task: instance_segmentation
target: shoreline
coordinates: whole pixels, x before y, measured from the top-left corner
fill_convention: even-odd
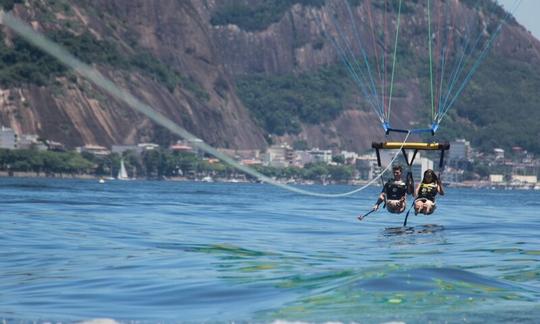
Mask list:
[[[15,171],[0,171],[0,178],[38,178],[61,179],[69,179],[92,180],[98,181],[103,178],[105,182],[114,181],[124,181],[113,178],[98,176],[87,174],[51,174],[31,172]],[[487,181],[469,181],[460,183],[446,183],[445,186],[449,188],[487,189],[496,190],[540,190],[540,184],[521,184],[499,183],[494,184]],[[139,178],[130,180],[149,181],[161,181],[194,182],[217,183],[258,183],[255,181],[250,181],[243,178],[234,178],[230,179],[222,178],[212,178],[206,177],[193,179],[184,177],[165,177],[162,179],[155,179]],[[325,183],[315,182],[311,180],[294,181],[277,179],[276,181],[283,184],[298,185],[340,185],[361,186],[367,184],[369,181],[352,180],[347,183]],[[379,187],[379,184],[373,184],[372,187]]]

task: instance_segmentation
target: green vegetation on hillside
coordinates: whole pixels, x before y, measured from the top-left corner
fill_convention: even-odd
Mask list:
[[[244,103],[266,131],[272,134],[281,135],[288,133],[295,134],[300,132],[300,122],[312,124],[317,124],[335,119],[343,111],[345,102],[349,99],[352,88],[352,81],[344,69],[338,66],[324,68],[316,72],[304,73],[297,75],[292,74],[276,76],[257,74],[240,77],[237,83],[238,93]]]
[[[124,54],[112,40],[98,40],[88,31],[78,35],[61,30],[50,32],[46,35],[54,41],[63,46],[71,53],[83,61],[90,64],[100,64],[127,71],[136,71],[151,77],[158,82],[164,85],[171,93],[178,85],[194,94],[199,100],[209,100],[209,94],[200,86],[196,82],[174,70],[154,57],[148,51],[138,48],[134,54]],[[67,69],[55,59],[20,38],[14,37],[12,46],[6,45],[4,41],[0,42],[0,84],[4,86],[17,86],[23,84],[30,84],[45,85],[57,76],[69,74]]]
[[[30,83],[42,86],[46,84],[53,78],[66,73],[66,68],[55,59],[32,46],[28,43],[19,38],[14,38],[11,46],[6,46],[5,42],[0,40],[0,85],[7,87],[24,83]],[[0,36],[3,40],[2,34]]]
[[[451,108],[451,113],[443,121],[441,125],[441,135],[450,139],[457,138],[468,138],[473,145],[484,151],[490,151],[497,146],[509,151],[512,146],[520,146],[534,153],[540,153],[540,143],[538,139],[540,132],[540,108],[540,94],[537,89],[540,82],[540,67],[534,66],[527,62],[515,60],[505,57],[490,55],[483,64],[478,72],[457,102],[455,107]],[[467,119],[471,124],[462,122]]]
[[[247,31],[260,31],[268,28],[271,24],[279,21],[290,7],[296,4],[315,7],[319,8],[325,5],[326,0],[271,0],[261,1],[257,4],[248,4],[244,1],[234,0],[232,2],[218,8],[212,15],[210,21],[212,25],[221,25],[234,24]],[[392,12],[397,11],[397,3],[391,2],[385,4],[383,0],[376,0],[371,3],[374,7]],[[415,12],[413,6],[403,1],[401,8],[403,15]],[[364,0],[347,0],[350,6],[355,7],[361,4]],[[417,0],[411,2],[417,2]]]
[[[7,11],[11,10],[15,4],[22,3],[23,3],[23,0],[0,0],[0,8],[1,8]]]
[[[325,0],[271,0],[261,1],[256,5],[249,5],[242,1],[236,0],[229,4],[219,8],[211,17],[211,25],[222,25],[233,24],[237,25],[242,29],[250,31],[258,31],[266,29],[269,25],[280,20],[286,11],[295,4],[301,4],[307,6],[312,6],[319,7],[325,4]]]

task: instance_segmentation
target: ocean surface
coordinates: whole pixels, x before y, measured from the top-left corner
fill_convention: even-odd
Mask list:
[[[0,320],[8,322],[74,322],[103,318],[124,322],[270,322],[279,321],[384,323],[394,321],[408,323],[444,322],[483,323],[539,323],[540,314],[540,195],[538,191],[512,191],[448,189],[446,196],[439,198],[437,212],[430,216],[409,216],[407,228],[401,228],[404,216],[378,211],[359,221],[355,217],[368,211],[375,201],[380,188],[374,187],[349,197],[330,199],[302,196],[263,184],[131,181],[109,181],[102,185],[93,180],[16,179],[3,177],[0,181]],[[350,186],[303,186],[309,190],[330,193],[346,192],[355,188]]]

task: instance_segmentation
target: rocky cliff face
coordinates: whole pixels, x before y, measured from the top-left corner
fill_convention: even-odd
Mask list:
[[[170,0],[156,1],[65,1],[66,8],[36,0],[15,6],[14,13],[45,33],[67,27],[75,35],[86,29],[98,40],[108,39],[118,44],[123,55],[129,55],[141,48],[170,68],[180,72],[185,79],[203,95],[198,97],[189,88],[178,86],[171,90],[152,78],[142,73],[124,70],[102,64],[97,66],[102,72],[181,126],[212,145],[223,147],[244,148],[263,148],[266,144],[263,132],[254,122],[245,108],[236,96],[234,83],[221,66],[220,56],[216,51],[210,34],[208,22],[202,19],[191,2]],[[71,147],[87,144],[111,145],[156,140],[156,133],[162,131],[147,119],[109,97],[84,80],[72,77],[59,77],[53,84],[42,86],[30,85],[3,89],[0,107],[0,122],[20,132],[38,134],[43,137],[64,143]],[[7,30],[5,42],[9,42],[13,36]]]
[[[342,0],[328,0],[323,7],[292,5],[278,21],[259,31],[246,31],[235,25],[211,25],[212,14],[233,0],[163,0],[157,1],[135,0],[65,0],[52,3],[39,0],[28,0],[23,4],[17,4],[13,12],[42,32],[65,29],[74,34],[89,31],[96,39],[114,41],[125,56],[132,55],[143,49],[172,70],[179,71],[188,82],[169,89],[154,77],[101,63],[96,66],[112,79],[192,133],[214,146],[237,148],[262,148],[266,146],[265,133],[252,118],[237,96],[234,81],[237,76],[253,73],[279,74],[306,71],[339,61],[335,50],[324,35],[324,30],[334,35],[332,19],[345,19],[347,13]],[[77,77],[63,76],[44,86],[29,85],[4,88],[0,94],[0,123],[24,133],[36,133],[46,138],[65,143],[71,147],[86,144],[110,145],[154,140],[163,131],[147,119],[112,99],[87,82]],[[301,139],[316,147],[337,147],[358,151],[368,148],[370,142],[384,138],[374,113],[355,109],[360,99],[351,102],[340,118],[322,125],[303,125],[300,135],[284,137],[291,141]],[[493,51],[500,55],[540,63],[540,44],[517,24],[509,24],[495,43]],[[416,77],[397,81],[404,94],[396,98],[395,105],[401,107],[394,117],[396,126],[408,127],[416,114],[427,93]],[[420,44],[425,44],[425,34],[418,32],[426,23],[424,16],[425,4],[409,2],[409,11],[402,16],[402,35],[407,49],[419,57],[426,59]],[[479,19],[488,31],[491,17],[485,17],[458,0],[451,0],[446,8],[462,19]],[[359,25],[382,18],[382,8],[369,13],[366,6],[371,1],[361,1],[352,14]],[[366,45],[370,39],[369,30],[361,28],[360,37]],[[396,25],[396,16],[389,14],[387,27],[390,31]],[[343,32],[350,40],[355,37],[353,28],[345,27]],[[9,43],[12,36],[7,30],[4,42]],[[366,46],[367,51],[373,53],[375,47]],[[245,0],[247,4],[260,2]]]

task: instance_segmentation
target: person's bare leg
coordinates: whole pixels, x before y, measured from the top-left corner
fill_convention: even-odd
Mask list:
[[[428,215],[433,213],[433,202],[432,202],[428,200],[428,201],[425,202],[425,214]]]
[[[415,214],[421,213],[423,208],[423,202],[421,200],[417,200],[415,203]]]
[[[387,201],[387,208],[389,212],[394,213],[398,213],[399,211],[399,207],[396,201],[394,200],[391,200]]]

